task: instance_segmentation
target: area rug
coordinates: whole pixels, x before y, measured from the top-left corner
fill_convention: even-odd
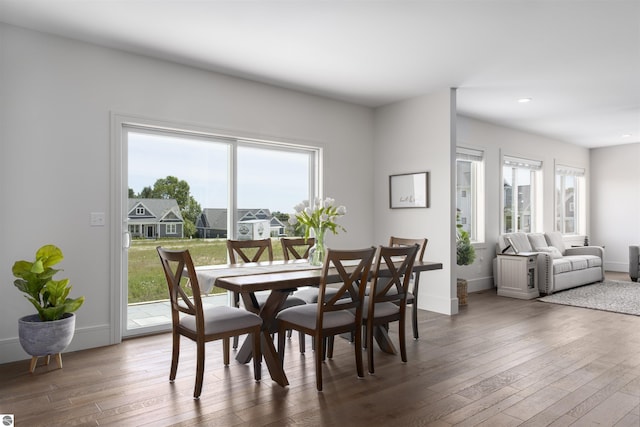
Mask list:
[[[621,281],[614,281],[610,280],[589,285],[582,286],[539,298],[538,300],[544,302],[574,306],[634,315],[640,316],[640,283]]]

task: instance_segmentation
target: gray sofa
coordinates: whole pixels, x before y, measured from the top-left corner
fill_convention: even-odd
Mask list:
[[[638,282],[640,266],[640,245],[629,245],[629,273],[631,280]]]
[[[604,251],[603,247],[591,246],[566,247],[561,233],[557,232],[550,233],[510,233],[499,236],[497,246],[497,252],[513,253],[513,248],[508,248],[509,242],[505,239],[509,237],[512,245],[516,247],[519,252],[537,252],[537,279],[539,292],[543,294],[549,294],[570,288],[604,280]]]

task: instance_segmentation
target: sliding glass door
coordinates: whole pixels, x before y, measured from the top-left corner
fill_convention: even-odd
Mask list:
[[[122,262],[122,336],[128,336],[152,333],[170,329],[170,309],[167,299],[166,283],[156,253],[157,246],[179,249],[188,249],[197,265],[227,263],[226,238],[272,238],[276,257],[282,257],[278,237],[296,233],[288,224],[288,217],[297,203],[320,194],[318,177],[321,149],[292,144],[223,137],[210,133],[182,129],[178,131],[156,126],[122,123],[123,158],[122,209],[124,240]],[[206,298],[210,304],[227,304],[227,294],[222,290],[215,288]]]

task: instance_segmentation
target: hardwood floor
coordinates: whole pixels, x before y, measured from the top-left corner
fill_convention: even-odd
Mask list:
[[[640,317],[501,297],[491,290],[470,294],[459,315],[450,317],[420,310],[419,315],[421,339],[408,341],[408,364],[402,364],[399,357],[376,352],[376,373],[357,380],[351,343],[337,339],[333,358],[324,365],[324,392],[317,393],[310,341],[307,355],[299,355],[295,334],[287,348],[285,367],[291,386],[282,389],[270,379],[265,366],[261,383],[253,382],[251,365],[239,365],[234,359],[229,367],[223,367],[221,342],[207,344],[207,364],[201,400],[192,399],[195,370],[195,345],[184,339],[176,382],[168,383],[171,343],[169,334],[127,340],[120,345],[64,354],[64,370],[54,364],[38,367],[33,375],[28,374],[29,361],[0,365],[0,413],[14,414],[16,426],[105,425],[131,426],[144,425],[280,426],[285,425],[310,426],[425,426],[547,426],[587,425],[640,426]],[[396,328],[391,328],[392,339],[397,340]],[[407,337],[412,335],[408,324]]]

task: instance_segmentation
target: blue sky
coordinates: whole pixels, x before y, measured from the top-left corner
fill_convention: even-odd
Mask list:
[[[228,144],[188,138],[129,132],[128,144],[128,187],[138,193],[146,186],[152,187],[156,180],[171,175],[187,182],[190,186],[192,196],[199,202],[202,208],[214,208],[227,207]],[[304,154],[257,148],[241,145],[238,149],[238,207],[243,208],[268,208],[272,210],[291,213],[295,205],[308,197],[308,157]]]

